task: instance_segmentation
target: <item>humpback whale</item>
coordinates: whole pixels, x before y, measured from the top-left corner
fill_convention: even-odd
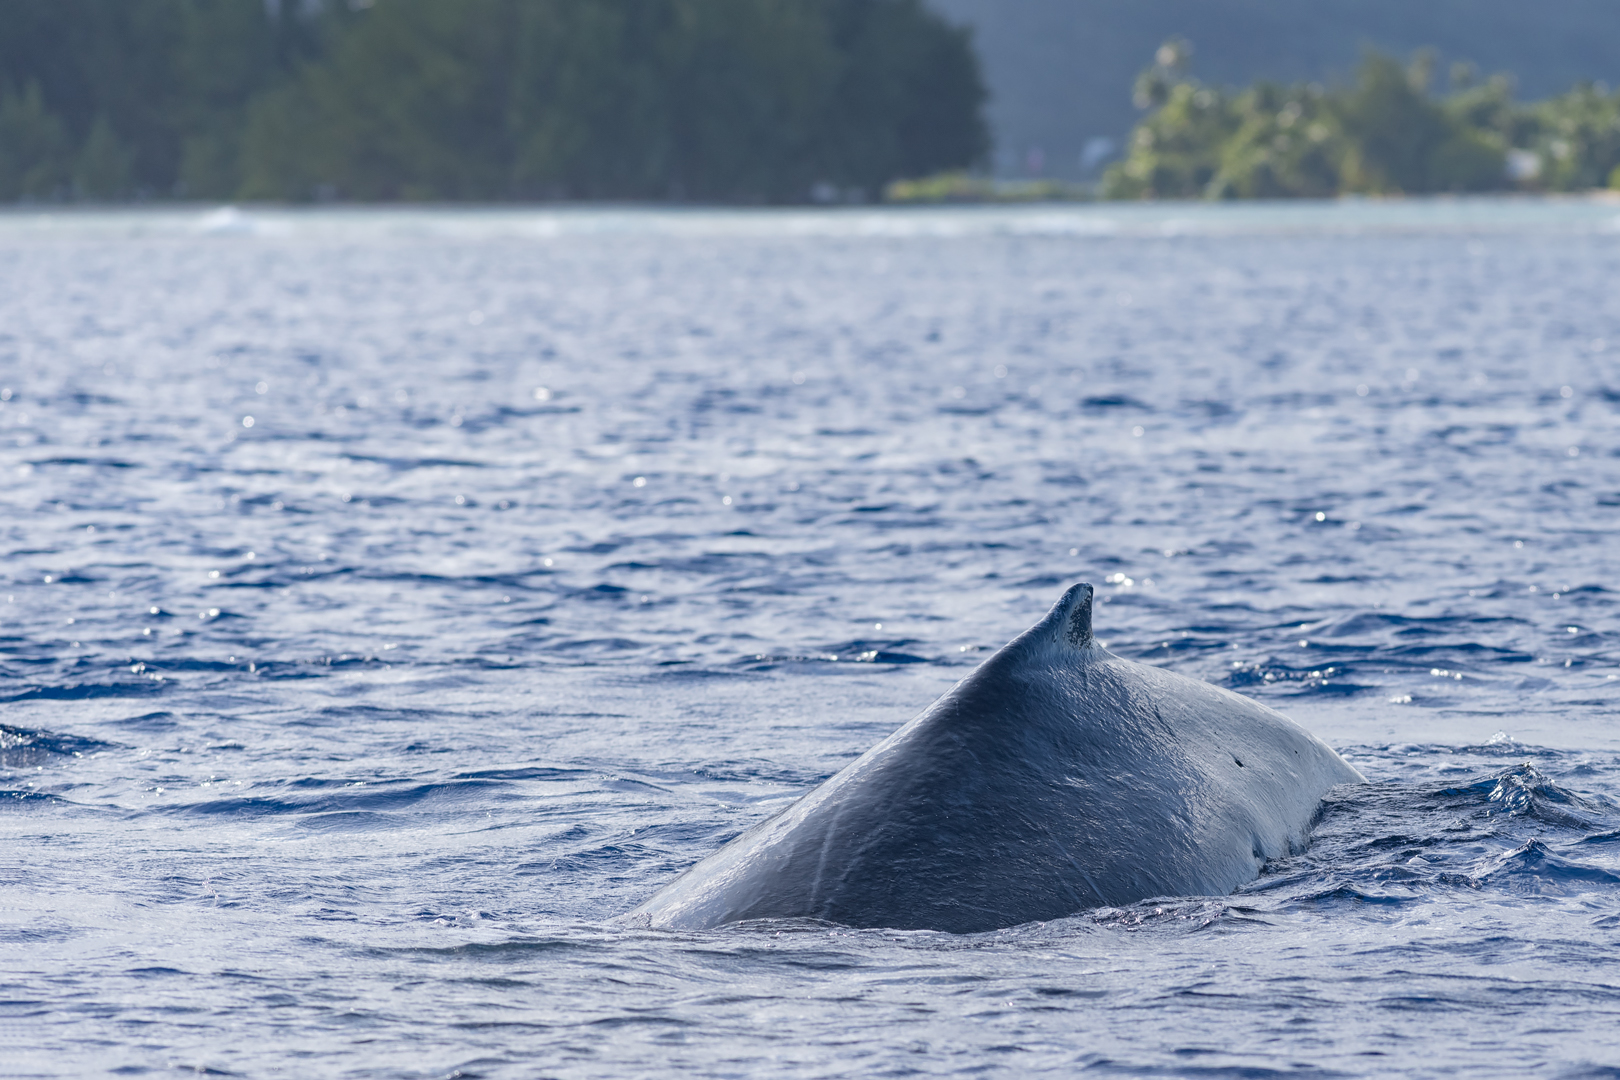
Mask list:
[[[1109,653],[1092,635],[1092,585],[1073,585],[1043,620],[1004,646],[922,713],[778,815],[737,836],[624,917],[631,926],[703,930],[750,919],[806,918],[853,926],[975,933],[1158,896],[1226,894],[1258,876],[1264,861],[1304,850],[1324,793],[1337,785],[1366,781],[1327,745],[1276,711],[1230,691]]]

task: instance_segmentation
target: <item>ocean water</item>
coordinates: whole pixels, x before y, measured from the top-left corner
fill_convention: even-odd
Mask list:
[[[808,212],[176,210],[0,216],[0,1074],[452,1077],[980,1075],[1283,1076],[1620,1076],[1620,205],[1595,201],[1491,201]],[[1343,752],[1372,782],[1329,797],[1312,847],[1231,896],[1167,898],[974,936],[774,923],[682,935],[626,929],[613,920],[739,831],[778,811],[921,709],[1080,580],[1098,584],[1097,632],[1114,652],[1250,694],[1294,717]]]

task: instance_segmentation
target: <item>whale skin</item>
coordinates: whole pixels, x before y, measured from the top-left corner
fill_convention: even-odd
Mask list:
[[[1097,644],[1091,632],[1092,586],[1072,586],[1042,621],[1003,647],[927,709],[778,815],[746,831],[687,871],[625,917],[630,926],[698,930],[758,919],[811,919],[852,926],[976,933],[1159,896],[1224,895],[1257,877],[1265,861],[1303,851],[1326,791],[1365,779],[1327,745],[1281,714],[1251,699],[1175,673],[1115,656]]]

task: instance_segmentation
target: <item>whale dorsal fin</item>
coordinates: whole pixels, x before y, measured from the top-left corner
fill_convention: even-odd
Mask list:
[[[1022,661],[1065,664],[1072,661],[1096,658],[1107,655],[1094,639],[1092,625],[1094,587],[1089,583],[1082,582],[1071,586],[1040,621],[1008,643],[1000,653],[985,663],[986,670],[1000,657],[1005,656],[1007,662],[1015,664]]]
[[[1078,649],[1091,648],[1094,643],[1092,624],[1094,589],[1091,584],[1082,582],[1070,587],[1059,602],[1058,608],[1064,612],[1063,629],[1064,640],[1072,647]]]
[[[1095,644],[1092,629],[1092,619],[1094,588],[1090,583],[1081,582],[1071,586],[1049,612],[1042,622],[1032,629],[1031,634],[1046,637],[1051,644],[1061,648],[1080,650],[1093,648]]]

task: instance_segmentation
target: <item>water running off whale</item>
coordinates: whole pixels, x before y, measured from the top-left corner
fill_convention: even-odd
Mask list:
[[[1042,621],[1004,646],[929,708],[781,814],[749,830],[674,881],[627,916],[632,925],[696,930],[758,918],[812,918],[854,926],[974,932],[1065,916],[1084,909],[1163,895],[1225,894],[1257,876],[1264,861],[1303,850],[1323,795],[1335,785],[1365,781],[1340,755],[1286,717],[1248,698],[1177,674],[1116,657],[1094,642],[1091,584],[1072,586]]]

